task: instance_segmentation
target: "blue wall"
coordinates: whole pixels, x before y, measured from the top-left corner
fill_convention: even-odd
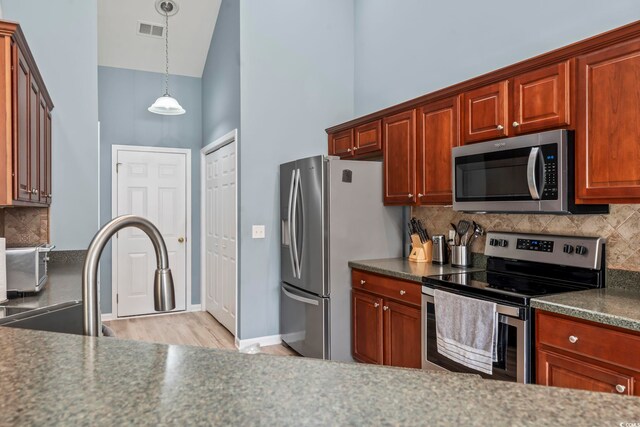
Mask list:
[[[202,118],[201,79],[192,77],[170,76],[169,86],[171,93],[188,112],[183,116],[163,116],[150,113],[147,109],[155,99],[163,93],[163,74],[100,66],[98,70],[100,131],[101,135],[100,160],[100,215],[102,225],[112,218],[111,193],[111,153],[112,145],[127,145],[187,148],[192,150],[192,236],[191,240],[192,262],[192,304],[200,304],[200,158],[199,154],[202,138]],[[111,250],[108,246],[104,252],[101,263],[101,308],[103,313],[111,313]]]
[[[240,129],[240,0],[222,0],[214,32],[210,46],[202,78],[203,146],[205,146],[218,138],[235,129]]]
[[[504,0],[449,2],[430,0],[355,0],[355,115],[363,115],[531,57],[639,19],[640,8],[637,0],[554,0],[522,1]]]
[[[55,106],[52,115],[52,171],[51,240],[59,250],[86,249],[98,226],[98,114],[97,51],[97,2],[86,0],[2,0],[3,18],[19,22]]]
[[[353,31],[354,17],[353,2],[341,0],[274,0],[267,2],[260,0],[243,0],[240,4],[241,99],[240,178],[240,278],[239,337],[243,339],[279,334],[279,165],[292,159],[326,153],[327,143],[325,128],[353,117],[353,89]],[[266,224],[266,239],[255,240],[251,238],[251,224]]]

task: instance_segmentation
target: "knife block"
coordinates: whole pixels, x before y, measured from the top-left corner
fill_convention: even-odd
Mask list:
[[[422,263],[431,262],[432,260],[432,243],[433,242],[429,241],[423,244],[417,234],[412,234],[411,237],[412,245],[412,249],[410,254],[408,260],[412,262]]]

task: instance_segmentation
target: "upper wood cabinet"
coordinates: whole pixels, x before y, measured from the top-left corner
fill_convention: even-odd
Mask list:
[[[5,77],[0,80],[0,121],[4,130],[0,135],[0,158],[6,159],[5,169],[0,172],[0,206],[47,206],[51,201],[51,111],[54,107],[19,25],[11,22],[0,21],[0,74]]]
[[[463,93],[463,135],[465,143],[470,143],[503,137],[509,135],[508,116],[508,81],[504,81],[489,85],[467,92]]]
[[[333,134],[329,134],[329,155],[339,156],[343,158],[353,157],[353,128]]]
[[[544,385],[640,396],[640,388],[636,386],[640,378],[640,359],[637,355],[640,351],[640,335],[633,332],[538,310],[536,314],[536,369],[537,383]],[[619,350],[624,345],[624,351]]]
[[[576,197],[578,202],[587,203],[638,203],[640,199],[640,98],[639,94],[640,82],[640,38],[615,45],[577,58],[578,93],[577,104],[576,154]]]
[[[329,155],[339,156],[344,159],[359,159],[376,157],[382,154],[382,120],[376,120],[355,127],[334,133],[329,133]]]
[[[512,111],[510,127],[516,135],[570,125],[571,103],[571,61],[566,61],[561,63],[522,74],[513,78]]]
[[[383,119],[383,137],[384,141],[383,148],[384,170],[384,204],[407,205],[416,202],[416,166],[415,162],[416,140],[416,131],[415,127],[416,117],[416,110],[408,110]]]
[[[422,106],[418,108],[417,143],[417,178],[418,204],[450,204],[452,200],[452,179],[451,164],[452,160],[451,149],[459,145],[459,96],[447,99]]]

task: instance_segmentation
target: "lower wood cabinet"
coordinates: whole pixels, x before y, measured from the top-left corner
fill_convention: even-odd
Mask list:
[[[640,379],[640,334],[569,317],[538,311],[536,315],[536,375],[538,384],[552,386],[613,393],[640,396],[640,388],[637,383]]]
[[[352,302],[352,354],[355,360],[366,363],[415,368],[421,368],[421,310],[419,302],[420,285],[413,283],[354,270],[352,275],[353,279]]]

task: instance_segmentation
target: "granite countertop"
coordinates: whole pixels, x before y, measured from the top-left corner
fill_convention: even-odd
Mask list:
[[[349,267],[369,272],[421,283],[425,277],[444,274],[459,273],[477,271],[481,271],[484,269],[475,267],[463,268],[453,267],[450,265],[438,265],[430,262],[426,263],[417,263],[408,261],[406,258],[395,258],[391,259],[385,259],[367,260],[351,261],[348,263]]]
[[[50,263],[48,269],[48,280],[45,288],[38,293],[33,295],[11,299],[0,305],[9,307],[40,308],[47,307],[65,302],[82,300],[82,296],[81,277],[83,265],[82,259],[56,263]]]
[[[4,393],[0,403],[1,422],[10,425],[270,425],[452,425],[477,426],[535,425],[540,426],[611,425],[640,421],[640,398],[617,395],[484,380],[472,375],[433,372],[350,363],[342,363],[295,357],[242,354],[232,351],[154,344],[108,338],[97,338],[0,327],[0,389]]]
[[[604,324],[629,329],[640,332],[640,291],[627,289],[604,288],[598,289],[565,293],[532,299],[531,304],[534,308],[579,318]]]

